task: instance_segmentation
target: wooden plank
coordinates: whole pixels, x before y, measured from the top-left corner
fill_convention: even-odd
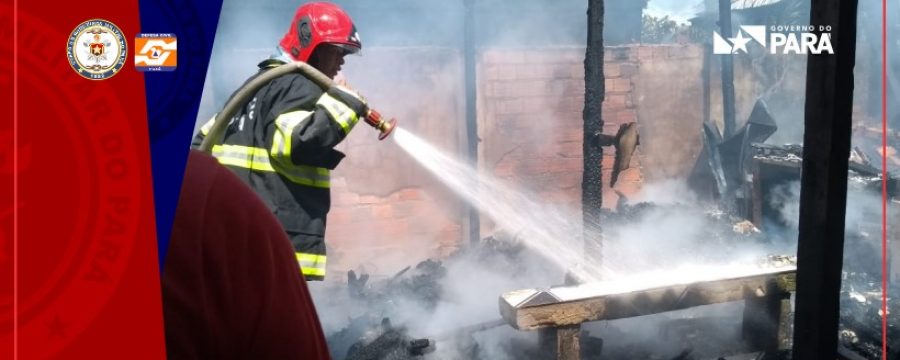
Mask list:
[[[502,295],[499,302],[501,316],[513,327],[520,330],[530,330],[579,324],[590,321],[618,319],[677,310],[698,306],[726,302],[744,300],[748,293],[758,297],[769,296],[772,288],[781,293],[794,291],[795,266],[786,266],[780,268],[762,269],[757,273],[747,276],[643,288],[636,288],[612,293],[609,289],[622,289],[621,283],[604,282],[547,289],[528,289],[509,292]]]
[[[758,228],[763,228],[763,221],[762,217],[763,201],[765,201],[762,192],[762,180],[761,178],[759,162],[755,159],[751,161],[752,176],[751,189],[752,187],[751,196],[751,216],[750,221]]]
[[[834,48],[834,54],[808,55],[807,62],[804,139],[800,202],[798,246],[798,264],[802,264],[797,272],[797,282],[794,340],[792,356],[796,360],[835,359],[838,344],[839,302],[843,256],[848,173],[851,138],[854,79],[853,74],[856,45],[857,0],[811,0],[810,24],[831,26],[831,42]]]
[[[571,325],[573,326],[555,327],[549,327],[538,330],[539,345],[541,349],[546,350],[539,355],[536,355],[535,358],[549,359],[554,358],[558,360],[581,360],[581,329],[580,325]]]
[[[580,325],[571,325],[573,326],[568,326],[557,328],[557,345],[556,350],[557,356],[557,360],[580,360],[581,358],[580,339],[581,329]]]
[[[779,290],[774,280],[768,284],[768,296],[758,297],[751,293],[745,294],[745,304],[743,314],[742,331],[744,340],[754,349],[762,350],[767,353],[774,353],[780,350],[781,341],[784,335],[781,330],[782,321],[783,311],[783,302],[787,299],[788,311],[790,304],[790,293]]]
[[[778,350],[790,350],[792,346],[792,326],[793,324],[791,315],[792,311],[791,298],[780,299],[780,313],[778,317],[778,333],[777,337],[778,343]]]

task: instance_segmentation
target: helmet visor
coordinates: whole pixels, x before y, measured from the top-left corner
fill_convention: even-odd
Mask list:
[[[355,54],[357,55],[361,55],[361,50],[359,47],[347,44],[334,43],[330,43],[327,45],[331,45],[336,47],[342,50],[342,55],[346,56],[347,55]]]

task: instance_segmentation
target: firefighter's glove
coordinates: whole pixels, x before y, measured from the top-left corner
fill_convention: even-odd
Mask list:
[[[369,109],[366,100],[355,91],[339,85],[334,85],[326,92],[331,96],[347,106],[356,113],[359,118],[364,118],[367,114]]]

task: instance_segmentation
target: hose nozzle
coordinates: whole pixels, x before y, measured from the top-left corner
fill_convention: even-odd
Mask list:
[[[383,140],[389,136],[392,132],[396,126],[397,121],[393,118],[387,120],[383,119],[382,115],[373,109],[369,109],[369,110],[365,118],[365,122],[380,132],[378,139]]]

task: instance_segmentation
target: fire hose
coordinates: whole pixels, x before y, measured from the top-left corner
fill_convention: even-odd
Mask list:
[[[301,62],[294,62],[279,66],[260,75],[242,86],[226,104],[216,117],[213,125],[199,147],[200,151],[210,153],[214,145],[221,142],[229,121],[244,104],[263,86],[275,78],[291,73],[300,73],[311,80],[326,92],[335,85],[334,81],[307,63]],[[364,117],[365,122],[380,132],[379,140],[382,140],[391,134],[396,125],[396,120],[392,118],[388,120],[383,119],[380,113],[372,109],[368,109]]]

